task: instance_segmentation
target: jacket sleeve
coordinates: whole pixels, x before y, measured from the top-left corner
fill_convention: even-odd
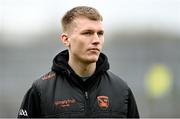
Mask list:
[[[27,92],[25,95],[20,108],[18,114],[18,118],[29,118],[40,117],[40,98],[38,93],[35,87],[36,86],[32,86]]]
[[[128,106],[128,118],[140,118],[138,110],[134,96],[130,88],[129,91],[129,99],[128,103],[129,101]]]

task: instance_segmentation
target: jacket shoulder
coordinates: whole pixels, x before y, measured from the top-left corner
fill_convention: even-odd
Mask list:
[[[43,75],[40,79],[43,80],[51,80],[55,78],[56,77],[56,73],[53,71],[51,71]]]
[[[123,87],[127,89],[128,88],[129,88],[128,84],[126,83],[128,82],[126,82],[121,78],[115,74],[110,71],[107,71],[107,75],[108,73],[109,78],[111,81],[115,86],[122,87],[123,89]]]
[[[43,75],[38,79],[33,82],[33,87],[37,87],[36,88],[40,87],[44,87],[45,85],[45,87],[51,83],[53,83],[55,81],[57,74],[53,71],[51,71]]]

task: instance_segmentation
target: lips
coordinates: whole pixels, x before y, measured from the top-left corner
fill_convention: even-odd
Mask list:
[[[87,49],[89,50],[100,51],[98,48],[89,48],[91,49]]]

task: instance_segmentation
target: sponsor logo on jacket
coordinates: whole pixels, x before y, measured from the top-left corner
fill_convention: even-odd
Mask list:
[[[61,107],[68,107],[77,102],[76,101],[75,99],[66,99],[64,100],[58,100],[54,102],[55,105]]]
[[[98,96],[97,99],[99,107],[103,109],[107,109],[109,106],[109,100],[108,96]]]

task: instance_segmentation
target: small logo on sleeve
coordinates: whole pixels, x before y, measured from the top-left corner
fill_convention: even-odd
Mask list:
[[[52,78],[56,76],[55,72],[52,71],[46,74],[41,77],[42,80],[48,80],[52,79],[54,79]]]
[[[97,99],[99,107],[103,109],[107,109],[109,106],[109,100],[108,96],[98,96]]]
[[[19,116],[26,116],[27,118],[28,114],[27,111],[23,109],[20,109],[19,112]]]

